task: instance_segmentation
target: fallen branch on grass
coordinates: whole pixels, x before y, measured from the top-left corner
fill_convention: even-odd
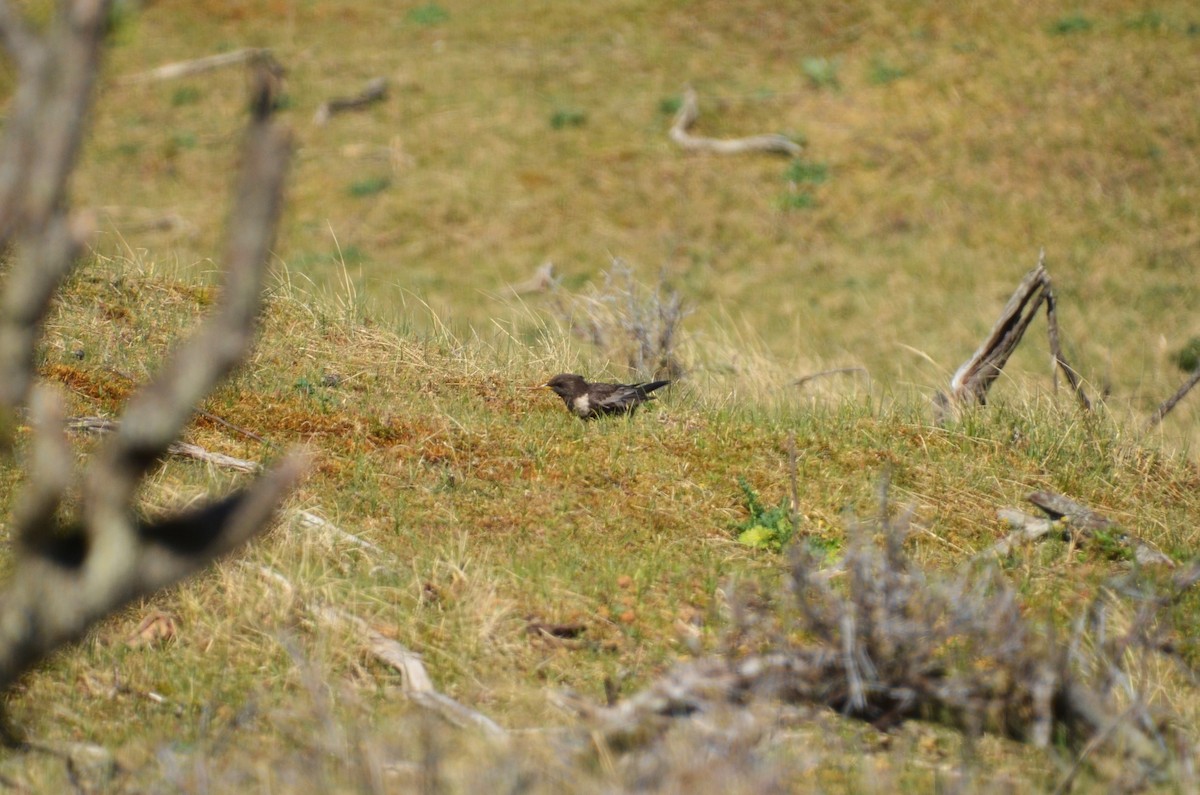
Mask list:
[[[689,130],[698,118],[698,99],[693,87],[688,86],[684,89],[681,105],[674,118],[669,133],[670,138],[682,148],[693,151],[705,151],[720,154],[737,154],[749,152],[764,152],[782,154],[793,157],[799,156],[803,150],[801,146],[783,135],[769,134],[732,139],[717,139],[692,135]]]
[[[1092,408],[1076,372],[1067,362],[1061,350],[1058,328],[1056,302],[1051,282],[1044,264],[1045,254],[1041,251],[1037,266],[1025,275],[986,338],[972,356],[958,368],[951,380],[949,395],[939,392],[934,399],[939,422],[960,405],[985,405],[988,392],[1019,343],[1042,304],[1046,305],[1049,343],[1056,366],[1063,371],[1084,410]]]
[[[1162,565],[1174,568],[1176,564],[1172,559],[1146,542],[1120,529],[1114,521],[1065,496],[1041,490],[1030,494],[1027,499],[1045,513],[1048,518],[1036,517],[1013,509],[1001,509],[997,515],[1015,529],[990,549],[994,555],[1005,556],[1021,541],[1035,541],[1056,530],[1074,543],[1100,542],[1112,545],[1142,565]]]
[[[312,612],[327,623],[352,628],[373,657],[402,673],[404,694],[418,706],[436,713],[460,728],[473,727],[494,738],[504,738],[508,734],[501,726],[485,715],[468,707],[437,690],[424,666],[421,656],[409,650],[398,642],[372,629],[362,620],[342,610],[325,606],[315,606]]]
[[[138,83],[183,78],[221,68],[249,63],[264,56],[269,56],[270,51],[262,48],[245,48],[226,53],[222,53],[184,61],[170,63],[150,70],[122,78],[123,83]]]
[[[197,445],[176,441],[170,444],[165,451],[167,455],[193,459],[219,467],[250,473],[262,472],[262,465],[256,462],[209,451]],[[65,426],[70,430],[104,434],[118,432],[119,423],[111,419],[99,417],[74,417],[66,420]]]
[[[436,713],[456,726],[477,728],[493,738],[502,739],[507,737],[506,730],[486,715],[470,708],[437,690],[423,663],[422,657],[396,641],[371,628],[366,622],[342,609],[315,601],[302,604],[306,610],[326,624],[352,630],[372,657],[401,673],[403,692],[414,704]],[[273,569],[263,566],[254,566],[261,576],[279,586],[289,599],[295,598],[296,590],[287,578]]]
[[[319,126],[326,124],[334,115],[351,110],[362,109],[370,105],[384,100],[387,96],[387,78],[379,77],[369,81],[361,92],[353,97],[345,98],[335,98],[322,103],[314,114],[313,124]]]

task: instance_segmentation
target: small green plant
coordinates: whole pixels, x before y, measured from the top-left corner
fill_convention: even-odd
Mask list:
[[[553,113],[550,120],[550,124],[553,129],[560,130],[569,127],[579,127],[585,124],[587,118],[585,112],[575,109],[559,109]]]
[[[877,85],[885,85],[901,78],[907,75],[907,71],[891,64],[883,58],[877,56],[872,59],[869,74],[869,79],[872,84]]]
[[[819,57],[804,58],[801,64],[802,71],[814,88],[822,89],[836,89],[840,88],[838,73],[839,64],[837,60]]]
[[[329,412],[333,407],[333,401],[327,390],[323,388],[320,379],[311,380],[303,375],[293,383],[293,389],[300,394],[314,401],[323,412]]]
[[[814,163],[795,158],[789,165],[784,176],[787,181],[794,184],[805,184],[820,185],[828,180],[828,165],[824,163]]]
[[[1193,337],[1187,342],[1176,352],[1172,355],[1172,361],[1183,371],[1189,373],[1193,372],[1200,367],[1200,337]]]
[[[759,549],[781,551],[793,536],[795,529],[791,508],[786,497],[776,506],[768,507],[764,506],[755,490],[744,477],[739,477],[738,482],[743,494],[749,517],[735,528],[739,543]]]
[[[1099,559],[1114,561],[1129,561],[1134,558],[1134,554],[1124,533],[1115,528],[1111,528],[1093,531],[1089,540],[1090,545]]]
[[[817,205],[816,196],[807,188],[822,184],[828,180],[828,164],[810,162],[795,158],[789,165],[783,176],[789,184],[790,190],[779,198],[779,207],[784,211],[808,209]]]
[[[381,192],[385,190],[390,186],[391,182],[390,178],[386,176],[377,176],[355,181],[349,186],[348,191],[351,196],[357,198],[361,198],[373,195]]]
[[[1091,20],[1079,13],[1075,13],[1058,19],[1049,26],[1048,31],[1051,35],[1068,35],[1076,33],[1086,32],[1092,28],[1093,24]]]
[[[1147,30],[1156,31],[1161,30],[1167,27],[1167,23],[1161,12],[1151,9],[1149,9],[1130,19],[1126,23],[1126,27],[1136,30]]]
[[[682,98],[679,94],[661,99],[659,103],[659,112],[664,115],[673,115],[678,112],[682,105]]]
[[[817,202],[813,194],[807,191],[784,193],[779,199],[778,205],[783,211],[810,209],[816,206]]]
[[[448,11],[435,3],[431,3],[410,9],[406,18],[410,23],[421,26],[430,27],[442,24],[448,21],[450,16]]]
[[[201,99],[202,93],[199,88],[192,86],[185,86],[179,88],[174,91],[171,97],[171,106],[178,107],[188,105],[195,104]]]

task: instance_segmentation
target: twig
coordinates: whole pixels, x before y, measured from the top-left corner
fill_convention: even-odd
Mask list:
[[[198,445],[176,441],[167,446],[166,454],[200,461],[220,467],[251,473],[262,472],[262,465],[256,462],[237,458],[220,453],[211,452]],[[70,430],[98,433],[111,433],[118,431],[119,423],[115,420],[99,417],[74,417],[66,420],[66,427]]]
[[[802,376],[791,383],[796,387],[802,386],[810,381],[824,377],[833,375],[852,374],[861,373],[869,378],[869,372],[865,367],[857,366],[852,367],[834,368],[821,371]]]
[[[696,93],[690,85],[684,88],[681,106],[675,116],[669,132],[670,139],[683,148],[694,151],[706,151],[721,154],[736,154],[748,152],[767,152],[796,157],[803,151],[801,146],[783,135],[775,134],[758,135],[734,139],[717,139],[691,135],[689,130],[698,117],[698,101]]]
[[[226,53],[222,53],[184,61],[170,63],[147,71],[124,77],[120,82],[129,83],[138,83],[187,77],[221,68],[248,63],[270,51],[262,48],[245,48]]]
[[[362,92],[352,97],[332,99],[321,104],[315,113],[313,119],[313,124],[321,126],[327,123],[334,115],[350,110],[362,109],[370,105],[384,100],[387,96],[387,78],[379,77],[373,79],[367,83]]]
[[[1154,428],[1200,381],[1200,367],[1196,368],[1176,393],[1161,404],[1146,422],[1146,431]]]
[[[1080,403],[1081,407],[1086,411],[1090,411],[1092,407],[1091,403],[1083,389],[1081,380],[1075,370],[1067,362],[1062,352],[1059,337],[1056,309],[1056,297],[1047,277],[1047,285],[1045,295],[1049,345],[1056,364],[1062,371]]]
[[[985,340],[970,358],[960,366],[951,379],[949,397],[940,394],[942,408],[971,403],[985,405],[988,391],[1022,338],[1045,298],[1048,282],[1043,257],[1039,257],[1038,265],[1026,274],[1014,292]]]
[[[382,549],[374,544],[342,529],[315,513],[310,511],[301,510],[297,512],[297,517],[304,527],[319,529],[331,536],[341,539],[374,553],[384,553]]]

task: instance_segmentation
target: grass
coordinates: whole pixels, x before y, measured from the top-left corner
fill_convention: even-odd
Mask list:
[[[301,144],[277,254],[281,263],[254,358],[202,408],[268,439],[272,448],[198,421],[186,440],[232,455],[262,459],[295,442],[314,449],[314,471],[292,500],[381,549],[373,554],[335,535],[304,530],[289,512],[266,540],[208,574],[115,618],[34,674],[7,705],[14,720],[46,743],[99,742],[116,756],[115,789],[235,787],[299,791],[369,791],[375,773],[391,788],[522,780],[601,788],[619,774],[602,758],[580,773],[552,737],[567,721],[546,694],[566,687],[603,702],[606,680],[627,694],[681,657],[721,647],[736,593],[780,591],[784,556],[737,542],[752,521],[790,505],[789,437],[795,436],[799,534],[836,555],[852,514],[871,515],[877,479],[890,470],[895,498],[916,508],[912,556],[935,570],[957,570],[1005,532],[995,513],[1040,488],[1069,494],[1182,561],[1194,557],[1200,508],[1200,406],[1193,395],[1147,438],[1139,422],[1183,380],[1176,359],[1197,334],[1197,56],[1188,3],[1160,4],[1150,25],[1117,4],[1088,7],[1087,30],[1057,30],[1074,16],[1015,3],[986,10],[824,3],[783,14],[771,3],[527,5],[446,2],[397,11],[384,4],[288,2],[149,7],[122,26],[74,193],[81,204],[176,211],[193,232],[102,230],[95,257],[72,279],[47,327],[40,366],[83,414],[110,414],[210,303],[227,177],[243,112],[241,73],[213,72],[198,90],[118,81],[151,65],[243,46],[270,46],[289,70],[287,91]],[[580,344],[553,315],[552,294],[514,298],[508,289],[549,258],[576,294],[602,289],[613,258],[630,263],[645,284],[663,277],[689,307],[676,343],[690,376],[633,421],[582,425],[549,392],[528,390],[559,370],[625,377],[625,361]],[[970,755],[979,786],[1052,788],[1060,775],[1054,755],[989,738],[967,749],[956,734],[917,724],[887,734],[817,711],[796,722],[791,750],[746,764],[760,775],[850,792],[881,780],[922,791],[952,780]],[[1066,353],[1104,403],[1087,417],[1051,381],[1040,319],[996,386],[992,405],[937,428],[926,400],[973,350],[1042,246],[1057,290]],[[300,600],[335,602],[422,654],[440,689],[513,728],[527,730],[513,756],[430,722],[398,694],[398,675],[365,657],[352,637],[314,622]],[[1130,570],[1118,547],[1079,548],[1054,540],[1015,550],[1001,563],[1031,613],[1065,629],[1094,596]],[[664,133],[683,83],[701,92],[699,133],[723,137],[786,130],[807,141],[804,160],[690,156],[672,148]],[[241,476],[170,460],[145,489],[149,509],[160,510],[236,486]],[[1200,701],[1170,657],[1143,672],[1158,706],[1194,727]],[[395,87],[388,104],[309,127],[316,106],[379,74]],[[67,785],[63,761],[47,755],[5,754],[0,773],[47,792]],[[1196,594],[1171,607],[1178,656],[1192,667],[1200,660]],[[150,609],[174,615],[178,634],[160,645],[132,648],[124,641]],[[584,624],[583,643],[551,644],[525,631],[531,621]],[[816,90],[800,56],[820,40],[838,90]],[[796,377],[849,365],[870,375],[819,378],[797,389]],[[291,598],[256,568],[280,571],[297,589]],[[10,508],[17,472],[4,471],[3,505]]]
[[[1064,300],[1064,333],[1073,364],[1127,417],[1144,417],[1178,385],[1169,357],[1179,342],[1194,336],[1196,214],[1189,188],[1200,176],[1191,141],[1197,138],[1193,12],[1185,2],[1155,6],[1161,26],[1130,28],[1127,8],[1088,8],[1091,30],[1064,37],[1047,32],[1071,13],[1010,4],[983,11],[950,10],[934,15],[918,4],[817,6],[785,19],[771,4],[638,7],[594,3],[587,11],[543,8],[529,19],[522,6],[441,3],[404,10],[337,0],[323,4],[282,3],[283,14],[204,4],[193,14],[146,9],[108,57],[105,93],[76,191],[83,203],[169,209],[190,223],[192,232],[142,233],[135,246],[165,252],[161,259],[203,269],[219,245],[220,206],[241,108],[242,76],[234,70],[206,76],[200,103],[173,105],[174,86],[119,84],[118,78],[152,64],[244,45],[270,45],[289,70],[287,90],[303,143],[278,254],[284,260],[329,248],[330,234],[372,253],[371,264],[355,271],[358,289],[387,315],[414,293],[460,336],[491,329],[493,319],[531,326],[504,298],[542,262],[553,260],[564,279],[597,282],[613,256],[631,263],[644,281],[663,270],[696,308],[691,328],[717,333],[727,316],[748,324],[777,359],[799,352],[818,362],[854,357],[880,383],[923,385],[947,377],[975,346],[1011,287],[1042,249]],[[719,137],[781,131],[806,139],[805,160],[826,164],[836,177],[814,190],[778,191],[779,161],[768,157],[692,157],[671,147],[660,105],[691,81],[703,103],[698,132]],[[391,78],[393,100],[322,129],[307,126],[317,106],[377,75]],[[799,57],[817,40],[837,70],[838,91],[812,90]],[[330,183],[331,174],[392,179],[367,205]],[[1197,444],[1195,408],[1182,406],[1165,431]],[[881,83],[873,73],[878,63],[906,65],[905,79]],[[1044,356],[1031,350],[1019,355],[1019,366],[1045,375]],[[446,12],[436,25],[413,24],[409,16],[430,7]],[[305,274],[326,287],[341,278],[336,268],[314,268]],[[125,254],[119,228],[109,231],[103,254]],[[714,62],[696,57],[696,34],[721,58]],[[197,145],[185,149],[169,143],[176,130],[187,130]],[[625,19],[613,31],[592,20]]]
[[[394,695],[398,676],[360,657],[355,640],[311,621],[294,601],[318,599],[339,605],[423,654],[441,689],[516,728],[543,729],[563,722],[546,700],[546,689],[569,688],[601,701],[606,680],[629,693],[681,656],[720,646],[732,582],[774,591],[783,557],[739,542],[738,533],[767,515],[790,526],[787,437],[795,434],[799,532],[834,555],[846,530],[846,512],[871,515],[877,478],[890,471],[897,499],[914,506],[920,529],[910,544],[923,564],[950,569],[989,546],[1000,531],[995,508],[1018,505],[1035,488],[1067,492],[1182,559],[1200,542],[1190,519],[1200,508],[1200,473],[1194,465],[1128,444],[1109,420],[1080,417],[1067,400],[1008,403],[969,413],[955,426],[935,428],[923,407],[829,400],[811,406],[725,399],[719,382],[693,384],[628,422],[583,425],[563,411],[551,393],[526,391],[568,354],[585,371],[596,366],[548,332],[545,346],[490,346],[442,335],[403,335],[346,318],[337,305],[279,283],[268,302],[264,331],[252,360],[203,407],[279,446],[306,443],[316,456],[313,473],[292,500],[383,550],[370,553],[336,536],[306,530],[287,517],[266,540],[215,571],[107,622],[86,643],[31,677],[9,706],[13,719],[45,742],[87,739],[115,752],[128,785],[202,769],[215,780],[254,775],[250,757],[267,760],[276,777],[297,769],[296,742],[318,753],[328,786],[349,786],[357,770],[345,738],[330,749],[312,724],[420,727],[422,719]],[[75,276],[47,327],[42,372],[70,390],[73,414],[114,413],[132,386],[112,371],[141,377],[208,303],[208,288],[147,273],[137,265],[95,262]],[[1050,543],[1013,552],[1006,565],[1031,609],[1065,626],[1105,583],[1128,567],[1120,555]],[[807,741],[827,779],[853,788],[858,765],[886,764],[919,787],[946,751],[931,729],[913,760],[869,750],[880,741],[850,726],[837,737]],[[240,477],[172,460],[146,490],[151,511],[233,487]],[[1046,757],[1013,747],[995,747],[983,775],[1044,783]],[[270,451],[213,423],[199,422],[186,440],[237,456],[270,456]],[[9,757],[0,770],[44,788],[56,786],[63,769],[57,759]],[[152,609],[173,615],[179,632],[163,644],[132,648],[124,640]],[[568,647],[538,642],[524,628],[533,622],[583,624],[585,642]],[[1186,599],[1177,644],[1187,660],[1197,659],[1195,597]],[[384,736],[364,727],[363,748],[414,759],[414,746],[378,748]],[[451,738],[438,729],[451,781],[464,786]],[[255,572],[262,565],[282,573],[298,590],[291,598]],[[343,377],[333,385],[321,378],[331,368]]]

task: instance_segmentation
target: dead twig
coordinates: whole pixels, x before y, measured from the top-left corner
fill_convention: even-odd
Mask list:
[[[764,152],[780,154],[795,157],[802,153],[802,147],[785,136],[777,134],[758,135],[734,139],[718,139],[691,135],[689,131],[699,116],[698,99],[696,93],[691,86],[686,86],[683,93],[681,105],[674,118],[669,133],[670,139],[683,148],[692,151],[705,151],[720,154],[737,154],[749,152]]]
[[[870,379],[868,370],[865,367],[857,366],[852,367],[834,368],[821,371],[803,376],[791,382],[793,386],[801,387],[811,381],[821,378],[834,375],[861,374]]]
[[[196,460],[216,466],[251,473],[261,472],[262,467],[259,463],[209,451],[197,445],[176,441],[167,446],[166,454]],[[74,417],[66,420],[66,427],[70,430],[97,433],[112,433],[118,431],[119,423],[114,420],[98,417]]]
[[[486,715],[470,708],[437,690],[420,656],[396,641],[371,628],[365,621],[339,608],[317,602],[305,605],[308,611],[326,624],[349,629],[355,633],[371,655],[402,674],[402,685],[405,695],[415,704],[438,714],[456,726],[477,728],[490,737],[502,740],[507,738],[507,731]],[[271,568],[259,566],[258,570],[263,577],[282,586],[289,599],[295,595],[295,589],[285,577]]]
[[[244,64],[268,54],[269,50],[261,48],[245,48],[237,50],[183,61],[170,63],[150,70],[122,78],[122,83],[140,83],[175,79],[192,76],[217,69]]]
[[[1049,346],[1056,365],[1062,371],[1084,411],[1091,411],[1092,405],[1082,386],[1082,382],[1077,372],[1067,362],[1062,351],[1059,336],[1057,317],[1057,305],[1056,296],[1047,275],[1045,297]],[[1045,259],[1043,250],[1040,259]]]
[[[1063,371],[1083,409],[1092,408],[1076,372],[1066,361],[1061,349],[1057,319],[1056,302],[1050,278],[1045,267],[1045,251],[1040,251],[1038,265],[1026,274],[1010,298],[992,329],[974,354],[957,369],[951,380],[949,394],[938,392],[933,401],[939,423],[960,405],[986,405],[988,392],[1021,340],[1042,304],[1046,303],[1049,343],[1056,366]]]
[[[1162,403],[1146,422],[1145,430],[1150,430],[1162,421],[1165,417],[1200,381],[1200,367],[1198,367],[1172,396]]]
[[[331,99],[321,104],[315,113],[313,119],[313,124],[319,126],[326,124],[334,115],[351,110],[359,110],[386,99],[388,91],[387,78],[379,77],[369,81],[360,93],[352,97]]]

